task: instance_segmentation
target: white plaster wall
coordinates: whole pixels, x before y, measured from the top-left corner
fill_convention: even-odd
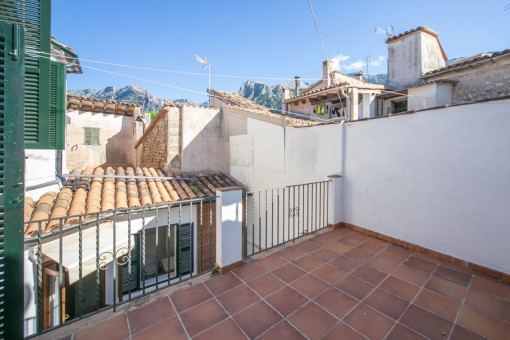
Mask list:
[[[52,181],[56,179],[56,150],[43,150],[25,149],[25,186],[27,187]],[[26,192],[26,196],[31,197],[35,200],[39,198],[45,193],[49,191],[59,191],[59,184],[54,184],[46,187]]]
[[[437,86],[434,82],[433,84],[429,84],[417,87],[411,88],[408,91],[408,110],[419,110],[434,107],[436,106]]]
[[[416,82],[421,76],[421,62],[419,55],[421,46],[419,33],[414,33],[388,44],[388,82],[391,86],[402,87]]]
[[[134,161],[133,138],[133,118],[129,116],[83,111],[70,111],[65,114],[70,118],[71,123],[66,125],[66,141],[67,167],[70,171],[76,168],[81,168],[92,165],[100,165],[104,164],[113,165],[132,165]],[[100,128],[100,145],[84,145],[84,127]]]
[[[453,107],[388,118],[353,123],[345,127],[345,146],[346,150],[343,175],[343,211],[344,221],[371,230],[510,274],[510,259],[506,240],[510,240],[510,154],[507,149],[510,143],[508,106],[510,99],[490,102]],[[485,119],[479,119],[482,111]]]
[[[211,109],[185,106],[182,109],[182,172],[191,172],[198,173],[207,171],[210,172],[224,172],[228,169],[225,163],[225,150],[224,145],[227,140],[223,133],[222,124],[222,115],[219,109]]]
[[[445,61],[438,43],[438,39],[437,38],[425,33],[420,33],[421,39],[421,51],[422,55],[421,66],[421,72],[422,74],[445,66]]]
[[[331,124],[300,128],[288,127],[285,132],[285,185],[291,185],[307,183],[327,180],[327,176],[340,173],[341,168],[342,134],[342,124]]]
[[[437,89],[436,98],[436,105],[438,106],[442,106],[452,104],[453,96],[453,87],[454,85],[450,83],[445,83],[441,84],[436,84]]]

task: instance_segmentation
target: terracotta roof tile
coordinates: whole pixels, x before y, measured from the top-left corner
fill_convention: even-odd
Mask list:
[[[258,104],[235,93],[231,93],[210,89],[209,91],[210,95],[219,99],[223,102],[232,107],[238,108],[258,115],[263,116],[274,118],[281,119],[287,122],[291,125],[298,126],[307,126],[323,124],[320,122],[296,118],[274,113],[268,108]]]
[[[86,111],[107,113],[130,116],[133,116],[134,112],[136,108],[140,108],[140,105],[126,102],[102,99],[92,98],[81,96],[71,95],[67,95],[67,109],[72,110],[77,110]]]
[[[156,177],[174,177],[172,173],[166,173],[162,170],[150,168],[96,167],[88,167],[83,170],[75,169],[71,174],[81,174],[90,175],[90,177],[70,177],[68,182],[89,182],[89,189],[88,193],[85,185],[79,185],[74,193],[70,186],[65,186],[58,192],[49,192],[45,194],[36,202],[29,197],[25,198],[25,237],[31,236],[38,233],[38,223],[33,221],[55,218],[58,220],[41,222],[41,232],[48,232],[58,228],[61,222],[63,226],[79,222],[79,218],[69,216],[100,213],[119,209],[139,207],[143,205],[150,205],[180,201],[190,199],[210,197],[215,196],[216,188],[237,185],[234,180],[223,174],[203,175],[191,177],[192,181],[173,179],[161,179]],[[102,174],[124,176],[147,176],[156,178],[102,178],[93,176]],[[87,219],[94,215],[90,215],[82,218]]]

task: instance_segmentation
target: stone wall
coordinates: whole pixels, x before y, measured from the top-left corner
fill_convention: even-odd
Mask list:
[[[467,102],[480,100],[493,99],[508,96],[510,96],[510,57],[500,59],[495,62],[489,62],[474,68],[467,68],[463,70],[442,74],[426,80],[439,79],[445,79],[458,81],[453,90],[453,99],[454,103]]]
[[[143,147],[143,153],[141,157],[141,165],[145,167],[166,168],[167,160],[168,120],[166,112],[161,112],[153,123],[148,128],[146,132],[136,147],[138,149]]]

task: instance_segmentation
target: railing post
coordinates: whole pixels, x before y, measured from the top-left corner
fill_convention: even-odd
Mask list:
[[[242,225],[244,209],[243,210],[242,190],[239,186],[218,188],[216,192],[217,199],[216,200],[216,265],[221,273],[227,272],[238,267],[242,266],[243,262],[242,255]]]
[[[342,177],[339,175],[332,175],[328,177],[329,181],[328,186],[328,222],[328,226],[335,228],[340,226],[343,218],[342,213],[342,204],[341,200],[342,186]]]

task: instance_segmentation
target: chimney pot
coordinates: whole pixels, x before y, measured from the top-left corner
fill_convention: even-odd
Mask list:
[[[363,81],[363,73],[364,75],[363,71],[358,71],[360,72],[355,73],[355,76],[357,76],[358,80]]]
[[[296,76],[294,77],[295,81],[295,96],[298,96],[299,92],[300,77],[298,76]]]

